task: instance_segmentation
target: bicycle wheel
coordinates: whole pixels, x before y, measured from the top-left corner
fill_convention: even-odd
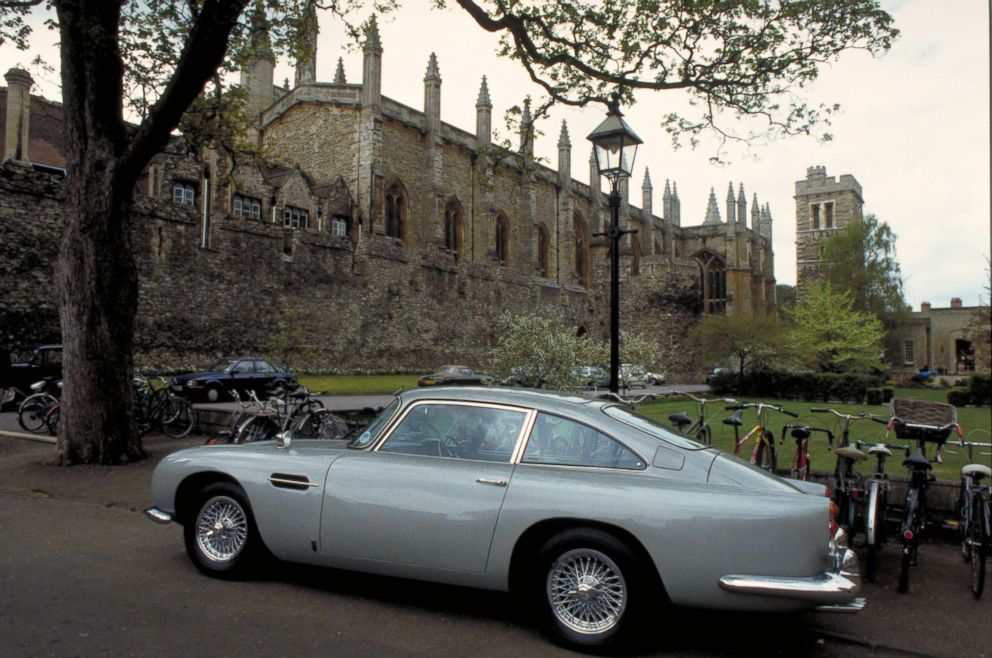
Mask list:
[[[241,424],[231,442],[237,444],[249,443],[273,439],[279,430],[275,422],[268,416],[254,416]]]
[[[865,573],[867,579],[871,582],[875,581],[877,570],[877,557],[883,538],[882,526],[884,526],[884,493],[881,489],[881,484],[877,481],[872,483],[869,495],[865,517],[866,552]]]
[[[910,544],[904,543],[902,550],[901,562],[897,592],[904,593],[908,591],[909,583],[909,570],[911,562],[911,554],[912,552]]]
[[[187,401],[176,398],[170,398],[167,402],[162,411],[162,424],[164,432],[169,436],[173,438],[180,438],[186,435],[192,430],[195,423],[195,415],[191,404]]]
[[[40,433],[46,430],[45,417],[47,411],[50,406],[57,402],[55,398],[45,393],[40,393],[28,397],[21,404],[18,410],[18,424],[26,431],[34,433]]]
[[[297,439],[313,439],[330,440],[339,439],[347,433],[348,427],[345,421],[328,410],[319,408],[302,419],[292,431],[292,438]]]
[[[971,587],[973,595],[977,599],[981,598],[983,592],[986,573],[986,563],[989,556],[990,544],[990,522],[988,504],[982,495],[976,495],[972,506],[971,543]]]
[[[704,425],[697,431],[695,437],[696,441],[705,445],[712,445],[711,431],[709,425]]]
[[[971,517],[972,519],[970,494],[966,489],[966,484],[964,478],[962,478],[958,500],[958,506],[960,517],[958,528],[962,557],[965,563],[970,563],[972,556],[971,529]]]

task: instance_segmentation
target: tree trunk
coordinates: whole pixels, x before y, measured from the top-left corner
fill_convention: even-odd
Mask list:
[[[55,272],[64,352],[63,359],[64,384],[55,461],[62,465],[82,463],[120,464],[145,457],[134,423],[132,395],[134,318],[137,310],[138,281],[128,225],[136,172],[123,171],[120,166],[126,145],[125,128],[122,116],[122,69],[118,45],[119,4],[105,1],[68,0],[57,3],[61,36],[61,54],[67,169],[62,208],[63,230]]]

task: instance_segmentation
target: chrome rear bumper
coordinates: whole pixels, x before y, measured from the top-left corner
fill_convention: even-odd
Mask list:
[[[173,520],[173,516],[169,513],[165,512],[154,507],[152,507],[145,510],[144,513],[149,519],[158,523],[165,524],[169,523]]]
[[[827,571],[812,577],[784,577],[731,574],[720,578],[719,583],[723,589],[740,593],[788,598],[817,604],[817,610],[832,612],[857,612],[865,606],[865,598],[855,598],[861,587],[861,579],[856,555],[848,548],[846,534],[841,528],[830,541],[829,550],[831,568]]]

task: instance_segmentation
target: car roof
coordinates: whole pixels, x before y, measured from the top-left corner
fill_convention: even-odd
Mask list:
[[[528,407],[546,411],[557,411],[586,412],[601,408],[605,403],[610,402],[572,394],[516,388],[490,387],[473,387],[447,387],[409,390],[399,394],[404,402],[411,402],[425,399],[496,403]]]

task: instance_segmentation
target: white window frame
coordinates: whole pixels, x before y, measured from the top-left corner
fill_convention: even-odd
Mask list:
[[[307,210],[297,207],[288,205],[284,207],[283,217],[284,215],[284,227],[291,229],[308,229],[308,220],[309,214]]]
[[[234,194],[232,202],[232,215],[246,219],[261,220],[261,202],[259,199],[238,194]]]
[[[348,237],[348,224],[346,219],[336,216],[332,216],[330,224],[330,233],[334,236],[346,238]]]
[[[191,206],[195,205],[195,193],[196,189],[194,185],[187,181],[174,181],[173,190],[173,202],[178,205],[187,205]]]
[[[912,339],[906,339],[903,344],[903,359],[905,365],[911,365],[915,364],[915,341]]]

